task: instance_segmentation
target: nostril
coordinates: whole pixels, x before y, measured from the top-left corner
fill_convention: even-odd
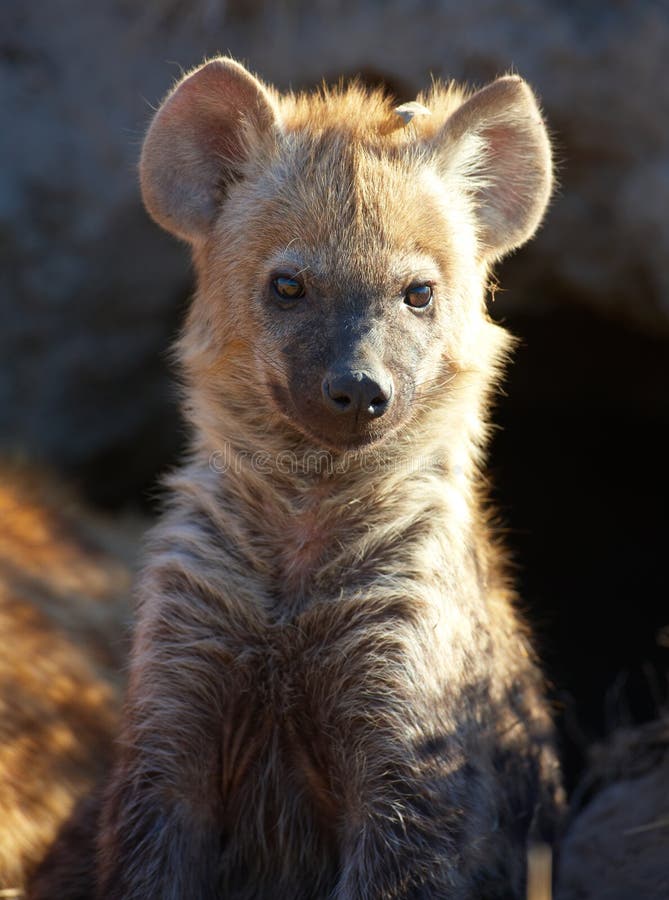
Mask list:
[[[330,391],[330,398],[336,405],[342,409],[346,409],[350,406],[352,402],[352,398],[348,394],[341,392],[334,392]]]
[[[352,399],[351,395],[340,387],[326,379],[323,383],[322,390],[325,399],[336,409],[343,412],[348,410],[352,403]]]
[[[387,405],[388,399],[385,395],[379,394],[373,398],[370,402],[370,411],[377,412]]]
[[[389,383],[387,388],[377,384],[372,385],[374,389],[371,393],[371,398],[367,407],[368,414],[374,417],[379,417],[385,413],[389,406],[392,398],[392,384]]]

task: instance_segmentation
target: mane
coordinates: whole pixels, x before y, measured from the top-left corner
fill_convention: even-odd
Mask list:
[[[418,137],[429,139],[441,128],[449,117],[466,100],[467,92],[455,83],[435,82],[430,90],[418,95],[417,102],[430,111],[430,115],[416,115],[407,126],[396,110],[397,101],[379,89],[368,89],[356,81],[350,84],[333,86],[322,85],[316,91],[284,95],[279,98],[280,117],[287,132],[304,131],[315,133],[327,131],[345,134],[347,138],[364,142],[383,142],[391,145],[408,143]]]

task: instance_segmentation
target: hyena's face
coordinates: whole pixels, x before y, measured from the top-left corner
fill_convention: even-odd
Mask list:
[[[531,92],[519,78],[500,79],[465,102],[458,92],[438,88],[426,101],[433,113],[405,126],[387,101],[355,91],[326,97],[278,99],[233,60],[216,60],[184,79],[159,110],[145,142],[141,168],[143,193],[148,209],[161,224],[193,244],[200,284],[189,330],[190,351],[208,357],[207,369],[219,393],[237,413],[280,418],[319,446],[347,450],[378,442],[399,429],[443,390],[458,367],[470,365],[484,318],[480,291],[490,262],[524,241],[538,225],[550,191],[550,155],[545,130]]]
[[[298,135],[280,149],[274,162],[258,177],[232,188],[209,249],[209,309],[224,307],[226,321],[220,332],[244,343],[253,357],[254,369],[248,384],[249,402],[265,404],[321,448],[352,449],[378,441],[399,429],[448,377],[448,367],[455,364],[455,335],[462,331],[463,303],[458,287],[472,267],[453,260],[455,245],[462,251],[466,234],[470,247],[459,256],[472,259],[472,226],[456,235],[424,166],[362,151],[358,145]],[[246,249],[243,255],[228,252],[235,233]],[[470,313],[481,315],[478,304],[472,303]],[[237,307],[243,296],[244,314],[240,317]]]
[[[337,447],[354,447],[376,441],[402,424],[409,415],[418,387],[425,383],[424,362],[440,339],[435,310],[441,280],[436,264],[427,254],[375,251],[375,265],[383,264],[383,272],[361,272],[357,255],[336,250],[328,261],[316,247],[307,246],[280,251],[272,257],[260,287],[261,348],[256,358],[261,378],[278,410],[296,427],[323,445]],[[275,362],[269,365],[265,353],[268,346]]]

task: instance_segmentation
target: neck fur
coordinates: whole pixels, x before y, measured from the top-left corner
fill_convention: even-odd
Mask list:
[[[455,371],[440,399],[431,401],[431,408],[422,408],[400,434],[389,437],[382,445],[354,453],[328,453],[315,447],[267,409],[241,415],[233,393],[209,390],[202,381],[191,392],[187,409],[194,431],[189,477],[199,485],[198,494],[216,499],[217,519],[225,530],[236,535],[246,564],[297,597],[340,583],[344,577],[363,578],[366,568],[374,572],[396,565],[400,552],[406,563],[412,542],[435,539],[435,566],[440,566],[439,556],[467,554],[480,519],[479,467],[486,438],[485,416],[490,393],[506,343],[504,331],[494,326],[495,353],[488,353],[488,366]]]

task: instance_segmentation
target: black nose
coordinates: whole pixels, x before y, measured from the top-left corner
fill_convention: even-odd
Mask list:
[[[332,411],[353,416],[362,414],[370,418],[381,417],[389,407],[392,397],[392,383],[389,378],[374,377],[363,371],[349,371],[344,373],[328,374],[322,384],[322,393],[327,405]]]

